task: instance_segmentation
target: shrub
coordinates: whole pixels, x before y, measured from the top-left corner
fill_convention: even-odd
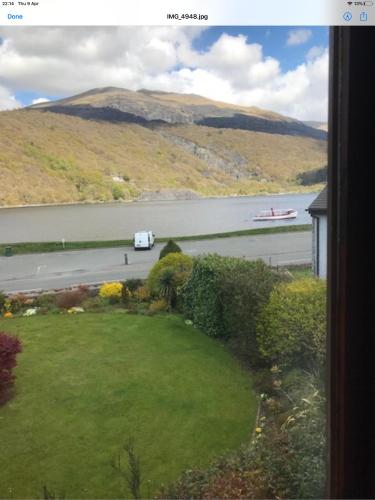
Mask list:
[[[118,302],[122,299],[122,294],[123,284],[119,282],[113,282],[109,283],[104,283],[100,288],[99,292],[99,296],[103,298],[108,298],[112,303],[114,302]]]
[[[240,258],[223,257],[216,255],[208,255],[194,259],[193,269],[189,279],[183,289],[184,311],[187,316],[191,320],[209,336],[231,338],[234,345],[238,342],[238,350],[247,349],[247,355],[255,344],[255,317],[260,307],[267,299],[273,285],[283,279],[280,274],[270,269],[261,261],[250,262]]]
[[[215,337],[224,337],[225,333],[222,315],[222,308],[219,296],[218,281],[222,268],[230,263],[232,259],[223,257],[213,254],[194,259],[191,275],[183,288],[183,309],[187,317],[206,334]]]
[[[76,290],[68,291],[57,294],[55,301],[58,308],[63,309],[69,309],[73,307],[77,307],[80,306],[87,296],[87,293],[79,289]]]
[[[127,279],[125,283],[126,286],[131,293],[135,292],[138,288],[142,286],[144,280],[140,279]]]
[[[0,293],[0,314],[3,311],[6,300],[7,302],[7,297],[1,290]]]
[[[163,298],[152,302],[149,307],[149,311],[152,313],[156,313],[158,312],[165,311],[168,309],[168,305],[167,301]]]
[[[11,305],[10,308],[11,312],[16,313],[20,312],[24,306],[25,307],[29,302],[29,300],[27,296],[21,293],[11,296],[10,301]]]
[[[141,302],[148,302],[146,301],[150,300],[150,292],[147,286],[140,286],[140,287],[136,289],[133,293],[133,297],[137,300]]]
[[[313,368],[323,364],[325,359],[326,313],[326,286],[322,280],[308,278],[277,286],[271,294],[269,302],[265,305],[259,316],[257,327],[257,336],[260,352],[268,360],[279,363],[285,366]]]
[[[90,289],[88,285],[81,284],[78,286],[78,290],[83,294],[86,296],[89,296],[90,292]]]
[[[170,239],[167,243],[162,249],[159,256],[159,260],[160,260],[170,253],[181,253],[182,251],[180,247],[172,240]]]
[[[221,302],[223,326],[231,348],[236,355],[250,362],[252,366],[261,364],[262,360],[258,350],[256,335],[256,319],[261,309],[267,302],[271,292],[275,285],[287,279],[285,275],[280,274],[268,266],[263,261],[247,262],[239,260],[231,269],[225,268],[222,272],[218,284],[219,297]]]
[[[284,424],[288,437],[288,448],[293,460],[293,468],[294,496],[298,498],[323,498],[326,473],[326,445],[325,432],[326,411],[325,398],[323,392],[314,376],[304,374],[300,379],[299,384],[292,388],[290,394],[294,403]]]
[[[131,294],[128,288],[127,287],[125,282],[122,282],[121,297],[121,301],[123,304],[127,304],[129,302],[131,295]]]
[[[122,188],[120,186],[116,185],[115,184],[112,188],[112,196],[114,200],[118,200],[124,197],[124,193]]]
[[[171,311],[176,299],[177,293],[177,286],[176,274],[173,268],[169,267],[165,267],[161,272],[159,276],[158,282],[159,288],[159,296],[165,299],[168,305],[168,310]]]
[[[173,270],[176,289],[184,285],[192,269],[192,259],[191,257],[181,253],[171,253],[157,262],[152,268],[148,276],[147,283],[151,295],[158,296],[161,290],[160,277],[162,275],[165,268],[169,268]]]
[[[85,309],[83,310],[89,311],[91,310],[96,311],[103,310],[105,306],[101,297],[97,296],[95,297],[89,297],[84,300],[81,305]]]
[[[192,272],[188,280],[183,289],[183,303],[184,311],[188,318],[205,333],[210,336],[217,337],[225,337],[226,335],[223,318],[223,310],[222,303],[219,292],[219,283],[223,272],[226,268],[231,269],[241,260],[212,254],[194,259]]]
[[[13,368],[16,366],[16,356],[22,349],[20,340],[15,337],[8,335],[4,332],[0,332],[0,404],[4,404],[11,396],[11,391],[15,377],[12,373]]]
[[[38,296],[34,299],[34,305],[41,308],[50,309],[56,306],[56,300],[57,296],[54,294],[49,293],[45,293]]]

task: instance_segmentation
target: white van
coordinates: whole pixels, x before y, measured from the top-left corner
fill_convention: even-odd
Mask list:
[[[134,235],[134,248],[135,250],[142,249],[151,249],[154,245],[155,236],[153,232],[151,231],[139,231],[141,232],[136,232]]]

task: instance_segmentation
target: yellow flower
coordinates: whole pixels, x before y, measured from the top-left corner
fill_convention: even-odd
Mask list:
[[[4,318],[12,318],[13,316],[13,315],[10,311],[7,311],[6,313],[5,311]]]
[[[100,297],[105,298],[116,297],[120,298],[122,294],[123,284],[119,282],[113,282],[111,283],[104,283],[100,288],[99,293]]]
[[[258,434],[262,432],[262,428],[261,427],[257,427],[255,430],[257,434],[258,432]]]

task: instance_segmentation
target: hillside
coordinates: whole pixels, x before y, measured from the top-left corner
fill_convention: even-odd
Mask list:
[[[68,99],[45,103],[25,109],[0,113],[0,205],[7,205],[83,201],[100,201],[199,196],[219,196],[303,190],[297,180],[297,175],[326,165],[326,144],[325,133],[278,114],[253,108],[246,108],[208,100],[200,96],[143,91],[136,92],[111,88],[90,91]]]
[[[310,127],[318,129],[324,131],[328,132],[328,124],[327,122],[313,121],[307,121],[302,123]]]

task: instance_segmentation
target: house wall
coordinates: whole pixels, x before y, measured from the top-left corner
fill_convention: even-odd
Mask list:
[[[313,227],[312,238],[312,268],[314,276],[317,276],[322,278],[326,278],[327,272],[327,216],[320,214],[312,216],[312,223]]]
[[[317,247],[319,239],[318,237],[319,225],[319,218],[313,216],[312,219],[312,269],[314,276],[318,276],[318,268],[317,255],[318,257]]]
[[[327,274],[327,215],[319,215],[319,271],[318,276],[322,278],[326,278]]]

